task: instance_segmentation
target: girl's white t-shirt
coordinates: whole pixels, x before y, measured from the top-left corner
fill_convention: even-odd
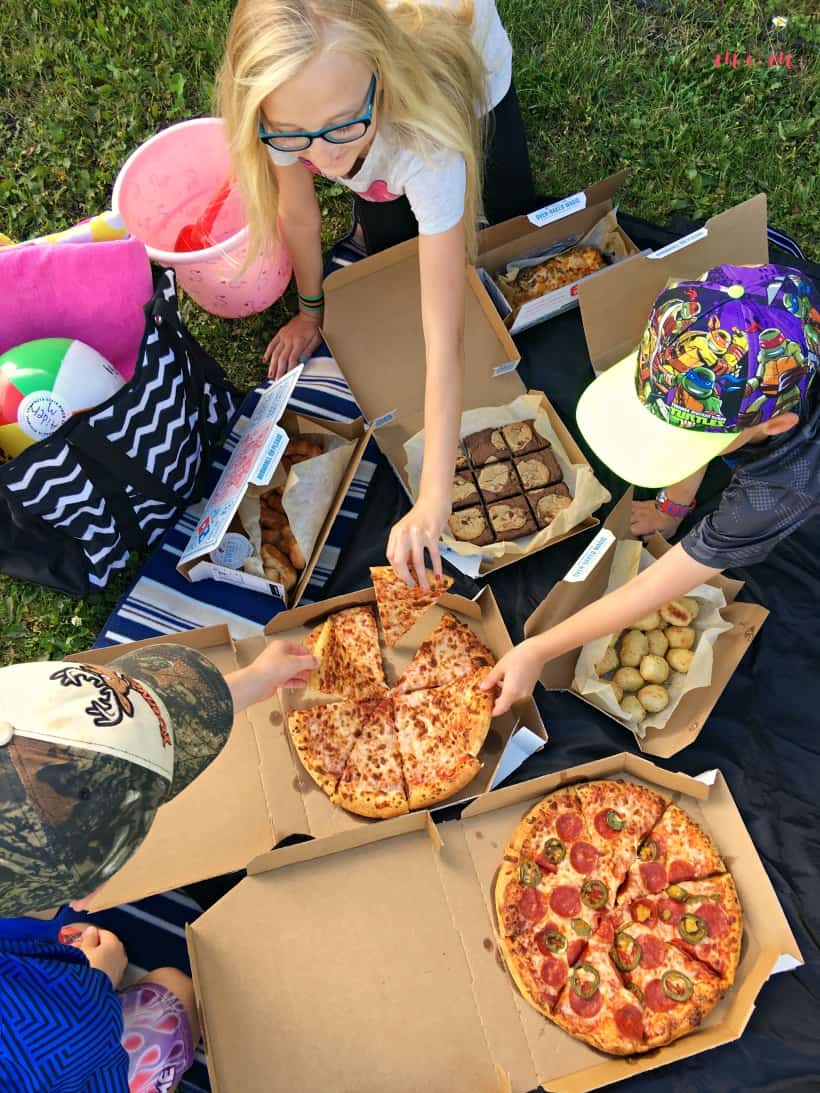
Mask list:
[[[402,147],[388,126],[379,125],[364,161],[353,177],[335,179],[366,200],[380,202],[392,201],[405,194],[418,222],[420,235],[438,234],[455,226],[463,217],[467,167],[461,154],[446,149],[424,156],[414,150]],[[512,78],[512,47],[499,17],[494,0],[474,0],[472,40],[483,61],[487,75],[487,100],[490,108],[496,107],[509,89]],[[288,166],[300,161],[315,173],[320,173],[304,155],[267,148],[270,157],[277,166]],[[460,0],[426,0],[427,3],[457,8]]]

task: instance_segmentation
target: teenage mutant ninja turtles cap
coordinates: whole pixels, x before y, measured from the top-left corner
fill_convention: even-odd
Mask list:
[[[10,916],[48,909],[92,893],[128,860],[146,836],[159,807],[186,787],[222,749],[229,736],[233,718],[232,699],[225,680],[213,663],[196,651],[178,644],[162,644],[136,649],[103,666],[66,662],[34,662],[0,668],[0,916]]]
[[[723,265],[710,270],[699,280],[670,283],[656,298],[640,345],[625,358],[607,370],[588,387],[577,404],[577,421],[582,434],[601,460],[626,481],[645,487],[667,486],[689,476],[727,448],[742,430],[787,412],[799,413],[820,364],[820,294],[815,284],[801,271],[772,265],[745,267]]]

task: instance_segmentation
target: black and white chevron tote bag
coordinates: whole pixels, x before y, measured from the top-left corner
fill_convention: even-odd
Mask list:
[[[0,466],[0,572],[79,596],[104,587],[114,573],[125,565],[131,550],[142,550],[156,541],[182,507],[200,498],[204,475],[241,399],[241,393],[229,383],[221,367],[196,343],[179,316],[173,272],[165,270],[157,277],[155,294],[145,308],[146,326],[134,378],[103,404],[70,418],[57,432]]]

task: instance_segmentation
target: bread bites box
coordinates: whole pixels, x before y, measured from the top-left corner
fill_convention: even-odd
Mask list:
[[[768,616],[768,610],[759,605],[735,601],[744,583],[718,575],[707,583],[722,591],[727,606],[720,608],[720,615],[731,627],[718,636],[714,644],[710,685],[686,692],[663,728],[647,728],[644,738],[636,737],[637,744],[643,752],[667,759],[693,742],[701,731],[711,711],[748,648]],[[527,620],[524,631],[526,637],[532,637],[557,625],[583,608],[599,599],[606,593],[615,556],[616,544],[629,540],[630,511],[633,493],[631,487],[620,500],[599,532],[562,581],[558,582]],[[539,678],[547,690],[565,690],[609,716],[608,712],[572,688],[580,650],[576,648],[545,664]],[[656,533],[644,546],[657,560],[672,547]],[[630,732],[628,725],[623,725],[625,732]]]
[[[287,411],[287,405],[303,369],[301,365],[267,387],[246,423],[210,497],[196,511],[196,525],[176,567],[191,582],[207,579],[237,585],[279,598],[291,607],[300,601],[365,451],[371,432],[360,419],[347,423]],[[245,498],[259,493],[262,488],[272,483],[291,439],[308,436],[325,448],[308,476],[293,487],[299,492],[292,501],[303,522],[296,530],[306,544],[304,564],[290,588],[264,573],[259,555],[249,557],[252,548],[248,529],[241,520]]]
[[[245,867],[248,861],[293,835],[328,837],[387,822],[364,819],[335,806],[306,773],[292,744],[286,722],[287,700],[284,693],[237,714],[231,736],[220,754],[192,784],[160,809],[150,833],[132,859],[95,896],[94,910],[114,905]],[[200,649],[224,674],[252,662],[270,637],[300,639],[323,616],[350,606],[376,603],[372,588],[278,614],[268,626],[268,634],[231,641],[227,627],[219,626],[76,654],[71,659],[105,665],[128,649],[172,641]],[[471,783],[443,806],[481,794],[517,768],[533,751],[543,747],[548,735],[532,698],[517,703],[512,711],[493,719],[478,757],[483,767]],[[389,684],[394,683],[422,640],[428,637],[446,610],[464,620],[498,659],[513,646],[490,589],[486,587],[474,601],[446,593],[391,650],[383,650]]]
[[[722,774],[714,770],[700,780],[662,770],[646,760],[623,753],[482,796],[465,809],[461,819],[434,825],[427,813],[415,813],[260,856],[248,865],[249,876],[188,928],[187,937],[214,1093],[269,1093],[274,1090],[416,1093],[526,1093],[539,1085],[552,1093],[582,1093],[723,1045],[740,1037],[770,974],[802,964],[801,954]],[[501,954],[493,898],[494,882],[505,846],[522,817],[547,793],[565,784],[600,778],[620,778],[648,785],[679,803],[714,837],[734,876],[744,915],[744,941],[735,985],[694,1033],[644,1056],[608,1058],[569,1036],[530,1007],[518,993]]]
[[[336,361],[352,389],[366,420],[373,425],[375,439],[408,494],[412,496],[405,444],[424,429],[426,354],[421,312],[418,243],[417,238],[333,272],[324,282],[325,310],[323,333]],[[521,356],[472,266],[465,269],[465,369],[462,408],[465,413],[482,408],[506,407],[528,392],[515,370]],[[564,447],[569,463],[582,467],[592,477],[590,466],[543,392],[530,392],[538,397],[555,435]],[[468,559],[450,551],[447,560],[472,576],[486,575],[536,551],[527,551],[514,557],[484,559],[479,552]],[[550,539],[547,546],[597,525],[593,516],[585,516],[571,529]]]
[[[600,229],[590,243],[603,251],[607,265],[583,279],[593,278],[617,265],[627,257],[639,253],[639,249],[617,222],[612,201],[627,175],[622,171],[588,188],[535,211],[487,228],[480,233],[477,271],[483,285],[498,313],[513,335],[578,305],[579,280],[550,291],[513,309],[494,279],[506,271],[508,263],[526,265],[529,259],[545,261],[553,255],[582,244],[589,233],[600,224]]]

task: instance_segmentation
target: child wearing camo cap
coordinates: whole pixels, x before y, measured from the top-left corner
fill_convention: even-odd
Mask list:
[[[655,500],[633,505],[632,534],[645,535],[655,530],[671,537],[683,517],[695,510],[696,494],[710,460],[722,455],[734,472],[715,512],[706,516],[657,562],[626,584],[547,631],[520,644],[503,657],[481,687],[502,686],[493,714],[501,714],[517,699],[531,693],[544,663],[599,637],[619,631],[728,568],[761,562],[779,542],[820,511],[820,415],[817,374],[820,363],[820,294],[815,284],[801,271],[776,266],[738,267],[725,265],[710,270],[699,280],[671,284],[657,296],[639,348],[599,376],[585,391],[577,406],[577,424],[592,450],[621,478],[636,485],[660,488]]]
[[[162,643],[130,651],[104,667],[64,662],[27,663],[0,668],[0,916],[16,916],[46,911],[73,898],[73,910],[82,910],[91,895],[131,857],[148,832],[160,806],[181,792],[221,752],[230,734],[235,712],[272,696],[277,687],[303,687],[317,662],[300,644],[272,642],[251,665],[223,677],[206,656],[180,645]],[[193,1061],[199,1030],[191,980],[174,968],[158,969],[124,990],[117,991],[128,960],[117,936],[93,926],[59,928],[69,911],[47,922],[32,918],[0,918],[0,1090],[23,1093],[171,1093]]]

